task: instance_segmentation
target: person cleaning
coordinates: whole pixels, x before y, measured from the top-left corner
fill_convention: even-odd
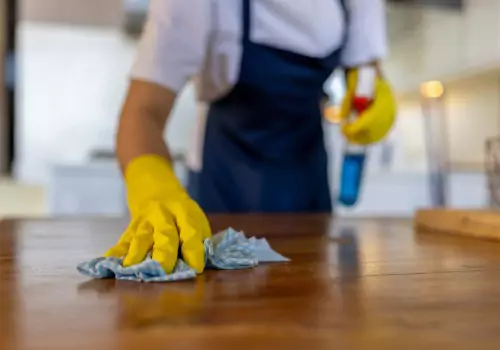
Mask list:
[[[125,179],[131,222],[116,245],[106,252],[106,257],[124,257],[124,266],[138,264],[149,254],[168,272],[172,271],[179,255],[200,274],[205,266],[203,240],[212,236],[205,213],[282,213],[331,212],[332,208],[327,172],[327,156],[323,137],[321,104],[324,83],[335,69],[342,68],[346,71],[347,91],[340,114],[346,121],[349,116],[359,68],[371,66],[379,72],[375,82],[373,103],[354,121],[344,124],[343,133],[349,142],[367,145],[381,141],[391,128],[395,117],[395,101],[389,85],[379,71],[379,62],[386,54],[385,8],[382,0],[152,0],[118,127],[117,140],[117,156]],[[207,107],[197,122],[197,135],[190,155],[188,189],[184,188],[174,174],[170,153],[162,135],[178,94],[190,79],[196,79],[199,101]]]

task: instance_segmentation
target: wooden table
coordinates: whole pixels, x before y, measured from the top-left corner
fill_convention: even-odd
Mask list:
[[[72,220],[4,221],[0,225],[0,349],[89,349],[185,349],[335,349],[500,349],[500,244],[444,235],[414,235],[409,221],[382,220],[334,221],[327,216],[287,216],[212,217],[213,229],[221,229],[230,225],[251,235],[267,237],[274,248],[293,260],[289,263],[274,264],[243,271],[208,271],[196,280],[177,283],[153,284],[108,280],[89,280],[76,272],[75,266],[78,262],[99,255],[115,241],[128,222],[124,220]]]

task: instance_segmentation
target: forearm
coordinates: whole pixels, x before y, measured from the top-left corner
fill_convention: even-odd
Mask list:
[[[175,94],[166,90],[158,94],[158,87],[142,82],[133,82],[130,87],[128,94],[121,113],[117,135],[116,146],[116,152],[120,166],[123,172],[131,161],[136,158],[145,155],[158,155],[165,158],[170,162],[171,160],[169,151],[163,137],[166,121],[174,103],[175,99]]]
[[[134,112],[131,110],[127,113],[135,113],[132,115],[123,114],[121,120],[117,136],[117,156],[122,172],[132,160],[143,155],[150,154],[158,155],[163,157],[170,161],[171,160],[168,148],[163,139],[163,130],[162,126],[158,124],[153,116],[149,113],[145,111],[138,111]]]

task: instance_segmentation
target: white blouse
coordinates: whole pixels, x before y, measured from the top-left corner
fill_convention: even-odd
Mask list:
[[[224,95],[237,82],[242,54],[242,0],[151,0],[148,18],[140,43],[137,56],[132,71],[132,78],[153,82],[177,92],[181,90],[190,79],[195,78],[198,84],[198,97],[200,101],[209,102]],[[385,57],[387,49],[384,0],[345,0],[349,13],[349,23],[346,25],[340,0],[252,0],[252,18],[250,35],[252,42],[282,49],[312,57],[323,57],[340,47],[347,29],[348,40],[344,48],[341,65],[354,66]]]

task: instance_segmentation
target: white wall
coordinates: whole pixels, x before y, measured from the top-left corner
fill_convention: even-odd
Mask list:
[[[417,89],[421,81],[435,79],[444,79],[454,77],[500,66],[500,0],[465,0],[465,9],[461,12],[453,11],[429,7],[418,10],[409,10],[403,7],[391,7],[390,17],[397,29],[408,23],[413,25],[409,28],[392,34],[391,55],[386,64],[386,70],[393,83],[399,91],[405,91]]]
[[[420,83],[427,80],[441,80],[448,84],[447,95],[445,103],[448,117],[450,160],[456,164],[461,164],[467,167],[481,169],[484,161],[484,141],[489,137],[500,135],[500,69],[500,0],[465,0],[465,9],[459,12],[430,7],[417,9],[392,5],[389,9],[389,31],[391,39],[391,55],[385,63],[384,69],[398,94],[405,96],[400,102],[399,111],[400,120],[397,128],[403,155],[403,159],[396,168],[425,167],[425,146],[422,127],[423,123],[418,94]]]
[[[424,172],[427,168],[427,156],[425,146],[425,141],[424,126],[421,108],[418,100],[408,100],[399,102],[398,111],[398,117],[392,135],[397,151],[397,156],[395,157],[392,169],[396,172]]]
[[[457,166],[472,169],[482,169],[484,160],[484,150],[486,138],[500,136],[500,74],[493,74],[456,82],[448,86],[445,104],[447,117],[450,161]],[[421,169],[425,168],[426,156],[422,114],[418,95],[400,101],[399,110],[399,119],[397,129],[398,139],[404,154],[403,159],[395,166],[399,169],[416,167]]]
[[[20,28],[19,67],[20,79],[18,103],[19,107],[19,125],[17,139],[18,158],[16,164],[16,173],[22,181],[45,184],[51,163],[77,163],[85,160],[90,152],[96,148],[113,149],[115,127],[128,82],[128,74],[135,52],[135,43],[124,37],[115,29],[24,23]],[[195,117],[194,92],[190,85],[179,98],[179,102],[172,116],[167,132],[168,141],[174,151],[185,151],[192,123]]]
[[[471,163],[482,165],[484,161],[485,140],[491,137],[500,136],[500,74],[492,74],[492,75],[466,81],[450,85],[447,101],[450,149],[451,161],[459,163]]]

